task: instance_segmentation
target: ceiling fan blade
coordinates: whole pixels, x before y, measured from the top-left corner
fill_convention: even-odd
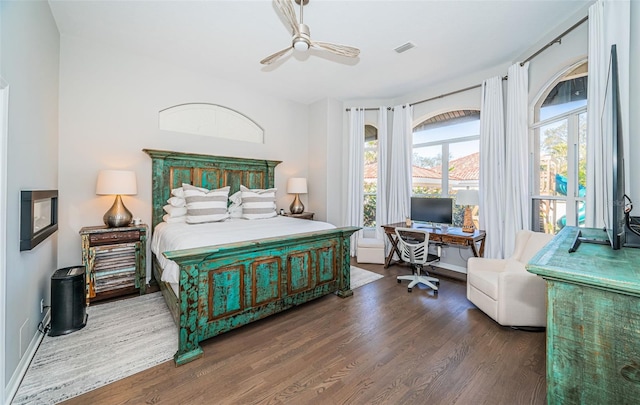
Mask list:
[[[261,64],[267,65],[271,64],[287,53],[292,49],[292,46],[290,46],[273,54],[267,57],[260,61]]]
[[[330,43],[317,41],[311,41],[311,45],[320,48],[324,49],[331,52],[342,56],[351,57],[357,57],[361,51],[357,48],[349,46]]]
[[[295,12],[292,3],[290,3],[294,0],[274,0],[277,6],[287,21],[291,28],[293,35],[299,35],[299,30]]]

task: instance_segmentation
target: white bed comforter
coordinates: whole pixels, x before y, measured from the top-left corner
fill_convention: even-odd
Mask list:
[[[336,228],[329,223],[279,216],[267,219],[253,220],[233,218],[220,222],[202,224],[170,223],[163,222],[156,226],[152,236],[151,249],[156,256],[163,269],[162,280],[176,285],[179,281],[179,268],[177,264],[163,256],[162,252],[223,244],[310,232]]]

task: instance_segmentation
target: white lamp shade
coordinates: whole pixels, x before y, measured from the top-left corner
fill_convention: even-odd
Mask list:
[[[307,194],[307,182],[306,178],[289,178],[287,185],[287,193],[292,194]]]
[[[137,194],[137,184],[135,172],[123,170],[101,170],[98,175],[96,186],[96,195],[133,195]]]
[[[478,190],[467,189],[465,190],[460,190],[457,192],[456,203],[457,205],[474,206],[479,205],[479,197]]]

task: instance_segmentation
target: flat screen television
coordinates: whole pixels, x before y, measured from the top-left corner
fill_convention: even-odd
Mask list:
[[[624,145],[619,86],[619,76],[616,44],[611,46],[611,48],[606,90],[600,116],[601,128],[601,141],[600,150],[603,169],[604,197],[604,228],[608,237],[608,241],[583,238],[579,231],[568,252],[575,252],[581,242],[588,243],[609,244],[613,250],[618,250],[625,245],[625,229],[631,207],[631,202],[625,193],[625,178]]]
[[[626,220],[625,213],[626,199],[625,192],[624,147],[619,88],[618,66],[616,45],[614,44],[611,49],[607,83],[603,107],[601,115],[602,137],[603,166],[606,197],[605,202],[605,227],[612,250],[620,249],[625,243],[625,226]]]
[[[411,197],[411,220],[419,223],[438,224],[452,224],[453,220],[453,198],[438,198],[416,197]]]

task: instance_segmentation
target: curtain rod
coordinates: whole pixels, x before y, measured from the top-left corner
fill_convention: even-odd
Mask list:
[[[376,111],[380,109],[378,108],[363,108],[355,107],[353,108],[346,108],[345,111],[350,111],[353,109],[358,109],[368,111]],[[387,107],[387,110],[393,110],[393,107]]]
[[[556,43],[561,44],[562,38],[582,24],[588,20],[588,15],[579,21],[548,43],[533,54],[520,63],[522,67],[525,63],[530,61],[547,49]],[[472,86],[468,87],[462,89],[439,95],[440,96],[433,97],[415,102],[410,104],[411,106],[434,100],[470,90],[481,87],[482,84]],[[365,110],[377,110],[377,108],[365,108]],[[501,79],[507,80],[509,76],[505,76]],[[350,107],[345,110],[350,112]],[[387,109],[392,110],[392,108],[390,107]]]
[[[525,63],[530,61],[551,46],[556,43],[561,44],[562,38],[579,26],[588,20],[588,15],[582,19],[548,43],[536,52],[530,56],[520,63],[520,66],[523,66]]]

